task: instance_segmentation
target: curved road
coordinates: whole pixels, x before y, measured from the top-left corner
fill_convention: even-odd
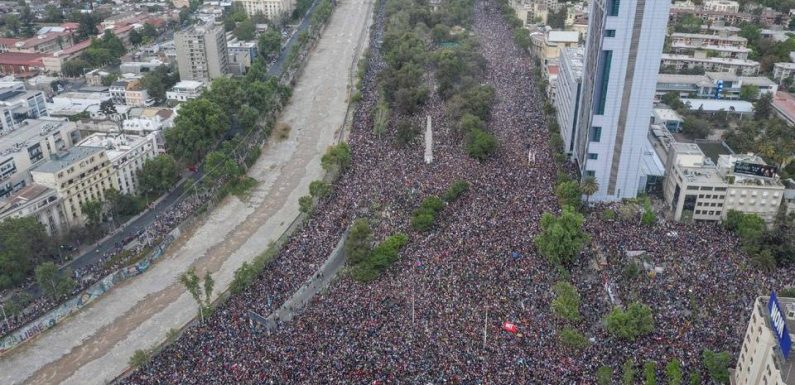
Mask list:
[[[298,213],[298,198],[307,193],[309,182],[321,178],[320,158],[343,124],[347,106],[351,64],[360,38],[369,30],[372,0],[345,0],[340,2],[294,90],[292,99],[281,119],[292,127],[289,139],[269,144],[249,174],[259,182],[246,200],[229,197],[189,234],[184,234],[148,272],[119,286],[71,318],[0,360],[0,384],[102,384],[114,378],[126,369],[129,358],[136,349],[147,349],[164,340],[169,329],[182,327],[196,314],[196,304],[178,281],[178,276],[193,265],[201,275],[205,271],[212,272],[219,292],[231,282],[235,270],[245,261],[250,261],[265,250],[269,242],[277,238]]]

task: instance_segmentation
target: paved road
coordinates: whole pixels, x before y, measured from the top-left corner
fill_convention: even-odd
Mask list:
[[[281,119],[292,128],[288,139],[268,144],[249,174],[259,182],[244,202],[231,196],[209,214],[206,220],[174,243],[160,261],[145,274],[122,284],[74,316],[0,360],[0,384],[9,385],[22,383],[37,384],[103,384],[125,370],[130,356],[138,349],[146,349],[163,341],[169,330],[186,324],[196,313],[196,304],[178,281],[179,275],[193,265],[199,274],[210,271],[216,282],[216,292],[221,292],[232,281],[235,270],[245,261],[250,261],[265,250],[270,241],[278,238],[298,213],[298,197],[308,193],[308,184],[324,175],[319,161],[326,148],[333,143],[343,123],[348,104],[351,62],[362,34],[368,32],[373,0],[346,0],[339,3],[323,36],[312,54]]]

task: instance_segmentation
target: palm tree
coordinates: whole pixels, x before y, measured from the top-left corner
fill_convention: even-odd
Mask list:
[[[589,176],[582,180],[581,185],[581,191],[586,197],[586,204],[587,206],[591,195],[595,194],[599,190],[599,186],[595,178],[596,177]]]

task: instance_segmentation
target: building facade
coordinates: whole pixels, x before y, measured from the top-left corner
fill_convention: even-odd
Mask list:
[[[583,176],[594,177],[599,185],[599,191],[591,198],[601,201],[609,201],[636,196],[642,178],[639,165],[649,125],[654,94],[654,88],[647,85],[655,83],[659,69],[659,62],[667,27],[669,2],[641,0],[620,1],[616,0],[593,0],[589,15],[590,23],[585,50],[583,83],[576,137],[573,154]]]
[[[30,170],[34,167],[46,161],[51,156],[66,150],[79,141],[80,135],[76,128],[76,124],[72,122],[28,119],[18,129],[0,137],[0,199],[7,198],[14,193],[32,182]]]
[[[719,72],[730,72],[739,75],[749,76],[758,74],[760,67],[760,63],[756,61],[745,59],[738,59],[723,57],[713,57],[703,51],[698,51],[692,55],[668,54],[662,54],[661,59],[661,65],[678,71],[687,69],[692,70],[700,67],[706,71]]]
[[[34,168],[31,172],[34,182],[55,190],[62,201],[65,220],[69,226],[83,225],[87,219],[83,213],[82,206],[86,201],[103,201],[105,192],[112,188],[118,190],[118,186],[113,176],[111,164],[102,147],[76,146],[66,152],[52,156],[50,160]]]
[[[0,133],[8,132],[16,128],[26,119],[35,119],[48,116],[45,97],[43,91],[33,90],[27,90],[22,82],[8,82],[0,85]]]
[[[790,351],[789,358],[785,358],[779,345],[778,337],[772,326],[771,317],[775,317],[778,322],[785,324],[791,339],[795,341],[795,335],[792,334],[795,329],[795,298],[787,298],[779,297],[777,302],[784,314],[771,314],[767,307],[771,297],[763,296],[755,299],[752,312],[734,372],[732,384],[739,385],[790,385],[795,383],[795,355]]]
[[[560,59],[560,69],[556,88],[556,95],[554,99],[559,127],[561,136],[564,142],[564,149],[567,154],[572,154],[574,143],[574,136],[576,131],[579,105],[582,87],[583,48],[565,48],[561,50]]]
[[[296,1],[292,0],[245,0],[240,2],[248,15],[250,17],[261,13],[269,19],[275,20],[284,14],[289,14],[294,9]]]
[[[205,83],[198,81],[183,80],[175,84],[172,89],[166,92],[167,100],[172,101],[182,102],[200,97],[205,87]]]
[[[61,233],[67,227],[60,198],[55,190],[38,184],[33,184],[25,187],[6,200],[0,201],[0,221],[10,218],[35,217],[38,222],[42,224],[47,232],[49,236],[55,236]]]
[[[206,24],[191,27],[176,33],[174,38],[177,55],[178,68],[181,80],[209,81],[229,73],[229,62],[226,39],[223,26],[211,24]]]
[[[118,187],[118,191],[125,194],[134,194],[138,192],[139,183],[137,173],[146,161],[155,157],[157,153],[156,135],[139,136],[120,134],[96,133],[88,137],[78,144],[83,146],[104,148],[108,159],[111,163],[112,178]]]
[[[726,219],[728,212],[732,210],[757,215],[769,224],[773,222],[781,204],[785,188],[776,175],[764,176],[755,175],[734,171],[737,162],[764,166],[764,162],[758,156],[729,154],[719,155],[716,162],[706,156],[699,146],[693,143],[672,143],[666,164],[666,177],[664,185],[664,196],[676,221],[719,222]]]

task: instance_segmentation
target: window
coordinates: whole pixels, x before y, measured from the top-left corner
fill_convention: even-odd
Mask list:
[[[592,127],[591,130],[591,136],[590,141],[593,142],[600,142],[602,129],[601,127]]]
[[[594,160],[598,159],[598,154],[594,153],[588,153],[587,157],[588,157],[589,160]]]
[[[618,16],[618,13],[620,5],[620,0],[609,0],[608,3],[608,16]]]
[[[598,82],[599,85],[597,89],[599,93],[596,95],[595,108],[595,113],[598,115],[603,115],[605,107],[607,90],[608,86],[612,59],[612,50],[606,50],[601,52],[602,58],[601,73]]]
[[[595,171],[593,170],[586,170],[585,173],[586,177],[594,177],[595,175]]]
[[[608,37],[615,37],[616,35],[616,31],[613,29],[609,29],[605,31],[605,36]]]

